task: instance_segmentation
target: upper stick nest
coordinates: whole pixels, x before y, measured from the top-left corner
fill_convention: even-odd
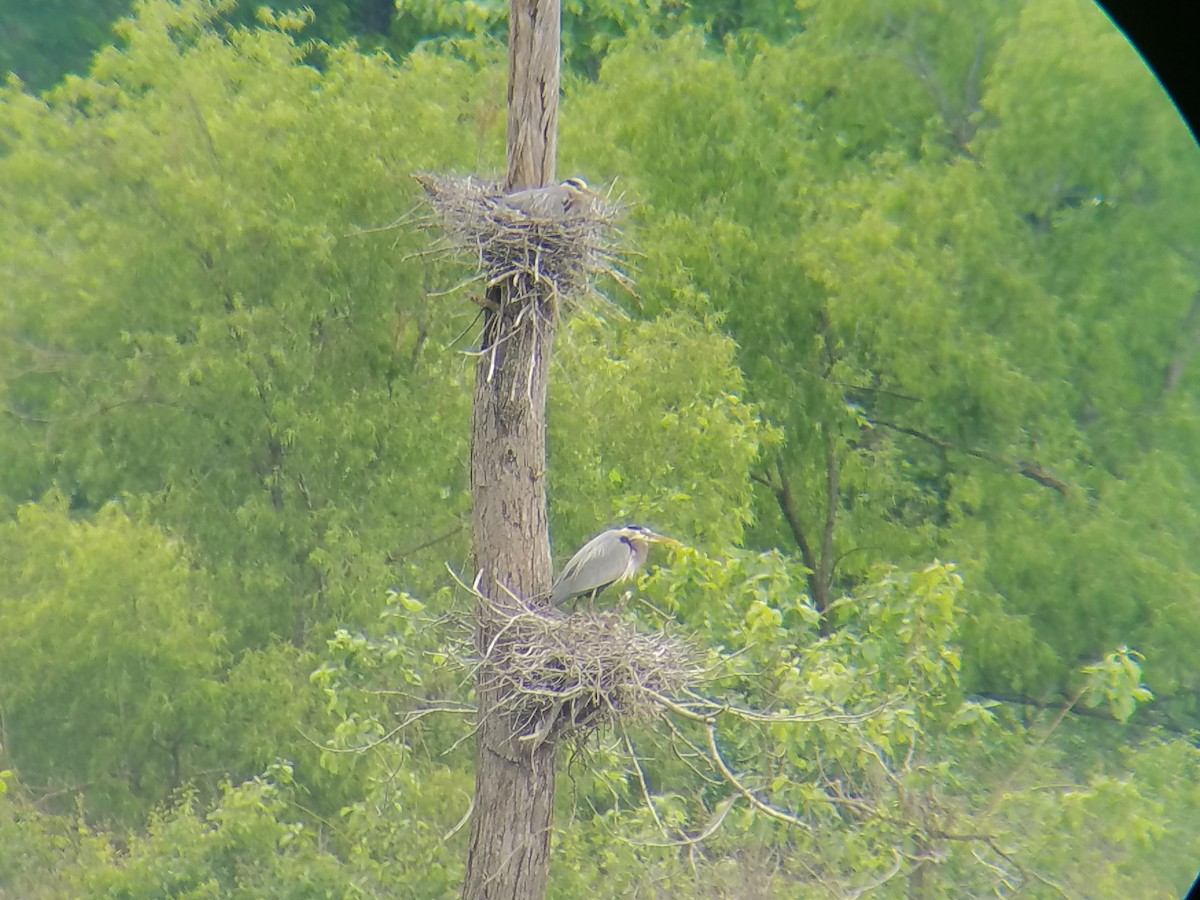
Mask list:
[[[562,738],[614,722],[650,719],[662,711],[653,695],[675,696],[704,675],[698,650],[685,641],[664,631],[647,634],[616,612],[579,612],[565,617],[522,606],[518,608],[488,602],[494,637],[489,646],[481,649],[481,683],[496,688],[498,712],[509,714],[517,739],[539,743],[551,736]]]
[[[609,276],[629,290],[630,278],[618,267],[616,219],[622,208],[618,202],[589,191],[584,201],[559,215],[535,215],[507,203],[499,183],[421,173],[413,176],[425,190],[435,219],[449,241],[451,250],[471,257],[489,289],[506,281],[512,285],[514,299],[520,300],[535,292],[544,293],[547,286],[556,305],[583,297],[598,276]]]

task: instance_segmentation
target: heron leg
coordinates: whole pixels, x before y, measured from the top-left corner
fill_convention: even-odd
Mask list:
[[[626,590],[622,595],[618,603],[618,607],[623,612],[634,595],[632,590]]]

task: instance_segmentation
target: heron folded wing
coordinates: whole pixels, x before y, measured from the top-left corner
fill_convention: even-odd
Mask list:
[[[551,604],[558,605],[571,597],[600,590],[631,574],[633,553],[630,543],[608,531],[590,540],[566,565],[552,589]]]

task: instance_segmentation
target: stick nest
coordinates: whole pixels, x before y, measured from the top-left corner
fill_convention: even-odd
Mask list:
[[[487,290],[507,282],[512,286],[512,299],[520,301],[548,293],[557,307],[585,296],[598,277],[607,276],[632,293],[631,281],[618,265],[616,220],[622,208],[619,202],[592,192],[580,207],[558,216],[537,216],[506,204],[500,184],[468,177],[458,178],[420,173],[413,176],[425,190],[432,215],[431,223],[441,227],[450,251],[470,258],[481,274]]]
[[[686,641],[664,631],[647,633],[637,630],[632,622],[616,612],[581,612],[566,616],[524,607],[517,609],[489,603],[494,637],[477,663],[483,675],[482,684],[495,689],[496,711],[510,717],[518,740],[538,744],[549,738],[578,737],[593,729],[618,722],[647,721],[663,712],[654,695],[672,697],[701,678],[700,652]]]

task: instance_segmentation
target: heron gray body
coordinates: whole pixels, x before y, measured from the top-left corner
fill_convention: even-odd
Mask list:
[[[607,530],[589,540],[565,565],[551,591],[551,605],[559,606],[572,597],[590,595],[593,599],[612,584],[630,579],[645,564],[651,543],[677,543],[642,526],[624,526]]]
[[[504,195],[499,200],[507,206],[536,217],[545,218],[561,218],[570,214],[585,211],[588,197],[592,194],[582,178],[572,177],[557,185],[523,190]]]

